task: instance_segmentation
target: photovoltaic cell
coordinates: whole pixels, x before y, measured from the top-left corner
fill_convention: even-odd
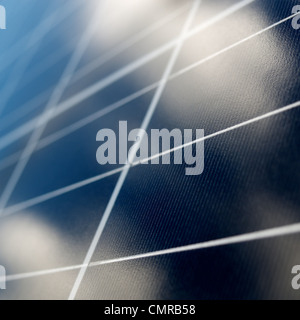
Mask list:
[[[7,30],[0,30],[0,207],[4,204],[0,219],[0,262],[7,270],[7,290],[0,290],[0,299],[298,299],[300,294],[291,287],[292,267],[300,264],[299,247],[300,217],[299,90],[299,31],[292,27],[292,9],[299,1],[252,0],[152,1],[102,1],[67,0],[52,0],[46,5],[36,0],[29,0],[25,3],[3,1],[7,14]],[[135,165],[128,169],[120,164],[100,166],[96,160],[97,132],[105,127],[118,133],[119,121],[128,121],[128,130],[142,127],[146,115],[150,115],[146,132],[150,135],[151,129],[205,129],[205,171],[199,176],[185,176],[185,165]],[[178,39],[185,26],[189,26],[181,45]],[[71,69],[70,78],[65,87],[66,68]],[[46,106],[54,113],[43,114]],[[97,23],[91,33],[93,18]]]

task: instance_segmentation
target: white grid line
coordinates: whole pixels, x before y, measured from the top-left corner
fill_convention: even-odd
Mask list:
[[[177,41],[176,38],[168,43],[122,68],[110,75],[99,81],[70,98],[64,101],[57,106],[55,113],[51,115],[51,119],[56,117],[102,90],[130,73],[166,52],[176,45]],[[6,147],[30,132],[35,125],[36,121],[35,119],[29,121],[5,136],[0,141],[0,150]],[[256,0],[243,0],[244,6],[235,6],[225,11],[221,13],[212,19],[213,23],[220,21],[246,5]],[[199,32],[207,28],[212,25],[212,22],[208,21],[195,28]],[[193,28],[188,35],[193,36],[195,31]],[[289,17],[290,19],[295,15]],[[185,37],[187,40],[188,36]]]
[[[3,212],[1,217],[5,217],[17,212],[24,210],[33,206],[44,202],[65,194],[78,189],[96,182],[101,180],[107,177],[114,175],[123,171],[123,167],[118,168],[96,176],[70,185],[45,194],[10,207],[6,208]]]
[[[141,126],[141,130],[145,130],[147,130],[148,126],[157,107],[158,103],[167,84],[167,80],[172,71],[184,42],[184,36],[190,28],[202,0],[195,0],[190,12],[178,39],[177,44],[173,51],[162,78],[159,86],[157,89]],[[115,203],[122,188],[130,169],[130,165],[126,165],[123,170],[120,176],[100,222],[84,260],[83,265],[88,265],[92,258],[101,237],[104,229],[112,211]],[[74,300],[87,270],[87,267],[83,266],[80,270],[76,280],[69,296],[69,300]],[[140,142],[135,145],[131,150],[128,156],[128,163],[132,162],[138,149],[144,134],[143,131],[139,133],[140,138]]]
[[[44,276],[59,273],[77,270],[86,267],[90,268],[105,265],[137,260],[174,254],[219,247],[244,243],[281,237],[300,233],[300,223],[257,231],[229,237],[213,240],[182,246],[140,254],[118,258],[93,262],[88,265],[80,264],[82,265],[75,265],[66,267],[49,269],[45,270],[9,275],[5,278],[7,282]],[[0,277],[0,281],[5,279]]]
[[[202,64],[207,62],[219,56],[219,55],[223,54],[240,45],[272,29],[291,19],[300,14],[299,12],[295,14],[294,14],[279,21],[247,37],[215,53],[206,58],[203,59],[185,68],[184,68],[173,75],[173,77],[177,77],[201,65]]]
[[[285,226],[263,230],[250,233],[245,233],[241,235],[203,242],[198,243],[164,250],[157,251],[149,253],[126,257],[113,259],[100,262],[91,263],[90,266],[95,266],[135,260],[144,258],[155,257],[163,255],[178,253],[197,250],[204,249],[213,248],[222,246],[254,241],[283,236],[300,233],[300,223]]]
[[[34,205],[36,205],[54,198],[87,185],[101,180],[105,178],[121,172],[126,167],[122,167],[114,170],[109,171],[103,174],[75,183],[71,185],[45,194],[8,207],[2,212],[2,218],[29,208]],[[143,163],[146,163],[154,159],[159,158],[171,153],[189,146],[212,138],[249,125],[280,114],[296,108],[300,107],[300,101],[297,102],[262,115],[240,123],[201,138],[182,145],[177,147],[157,154],[137,162],[138,161],[134,162],[129,166],[133,167],[137,166]]]
[[[212,138],[229,132],[249,125],[285,112],[300,107],[300,101],[297,101],[297,102],[281,108],[275,110],[248,120],[219,131],[214,133],[195,140],[177,147],[165,151],[161,153],[133,163],[134,166],[141,164],[146,163],[154,159],[161,157],[192,145]]]

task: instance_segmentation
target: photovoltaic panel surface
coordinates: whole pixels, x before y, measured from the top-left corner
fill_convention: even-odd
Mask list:
[[[300,264],[300,192],[300,132],[299,31],[294,25],[300,20],[294,9],[299,1],[257,0],[193,0],[189,1],[117,0],[51,0],[45,4],[38,0],[4,1],[0,3],[6,10],[6,30],[0,30],[0,263],[6,270],[6,290],[0,290],[1,299],[299,299],[299,292],[292,287],[292,267]],[[127,121],[128,129],[143,128],[150,137],[152,129],[204,129],[204,138],[192,141],[194,148],[204,141],[204,170],[201,175],[189,176],[185,174],[186,165],[140,164],[129,165],[115,164],[98,165],[95,155],[100,144],[96,139],[97,131],[106,128],[118,133],[120,121]],[[170,145],[171,160],[175,154]]]

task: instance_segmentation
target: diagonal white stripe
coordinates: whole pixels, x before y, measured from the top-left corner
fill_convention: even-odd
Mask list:
[[[223,49],[195,63],[188,66],[188,67],[184,68],[177,72],[172,75],[173,78],[175,78],[211,60],[227,52],[256,37],[276,27],[300,14],[300,12],[295,14],[294,14],[275,23],[270,26],[259,31]]]
[[[167,83],[167,80],[177,59],[184,41],[184,37],[186,33],[189,29],[199,7],[201,0],[195,0],[193,6],[179,38],[176,46],[172,54],[165,71],[160,84],[156,92],[147,112],[142,124],[141,129],[146,130],[160,99],[165,87]],[[83,265],[88,265],[91,260],[97,245],[101,237],[103,231],[105,227],[120,191],[126,179],[128,173],[130,169],[130,165],[126,165],[122,172],[105,211],[93,239],[86,256]],[[69,301],[75,299],[77,293],[88,267],[84,266],[80,270],[69,297]],[[128,162],[131,163],[134,158],[136,152],[139,147],[137,142],[136,149],[133,148],[128,157]],[[142,141],[142,133],[139,140]]]
[[[2,213],[1,217],[5,217],[12,214],[26,209],[35,205],[39,204],[57,197],[70,192],[91,184],[99,181],[110,176],[123,172],[123,167],[119,168],[115,169],[96,176],[70,185],[42,195],[31,199],[13,206],[6,209]]]
[[[234,236],[195,244],[184,246],[163,250],[142,254],[120,258],[97,262],[89,264],[91,267],[94,266],[116,263],[146,258],[153,257],[170,254],[185,252],[203,249],[212,248],[228,245],[236,244],[240,243],[260,240],[282,236],[286,236],[300,232],[300,223],[281,227],[275,228]]]
[[[174,148],[141,160],[142,161],[134,162],[133,165],[135,166],[143,163],[147,163],[152,160],[158,158],[162,157],[168,154],[187,147],[192,145],[212,138],[229,132],[249,125],[274,116],[290,110],[300,107],[300,101],[298,101],[294,103],[287,106],[283,107],[262,115],[229,127],[214,133],[203,137],[203,138],[198,139]]]
[[[5,279],[0,277],[0,281],[6,280],[7,282],[43,276],[80,269],[83,267],[95,267],[103,265],[126,262],[127,261],[131,261],[166,255],[212,248],[256,241],[292,235],[300,233],[300,223],[280,227],[262,230],[230,237],[203,242],[172,248],[130,256],[107,260],[92,262],[87,266],[83,265],[77,265],[59,268],[57,268],[39,271],[12,275],[8,275]]]

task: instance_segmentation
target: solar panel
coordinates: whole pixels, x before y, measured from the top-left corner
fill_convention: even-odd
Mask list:
[[[0,267],[0,299],[257,299],[299,299],[298,283],[294,266],[300,265],[300,194],[299,111],[300,103],[299,62],[299,1],[257,0],[201,0],[181,1],[137,0],[73,1],[50,0],[47,5],[36,0],[24,2],[3,0],[1,4],[0,19],[0,136]],[[100,165],[96,155],[101,143],[96,135],[101,129],[116,134],[116,160],[121,157],[121,150],[126,150],[127,162],[113,161]],[[155,130],[175,130],[185,134],[192,129],[193,137],[176,146],[175,137],[166,148],[150,154],[150,138]],[[200,174],[186,175],[188,163],[176,164],[176,155],[192,147],[195,160],[199,146],[204,147],[204,171]],[[124,142],[128,136],[120,134],[120,122],[126,123],[128,133],[137,128],[139,140]],[[142,145],[149,136],[148,155],[142,158]],[[195,136],[196,130],[204,130],[204,136]],[[169,156],[170,164],[163,163]]]

